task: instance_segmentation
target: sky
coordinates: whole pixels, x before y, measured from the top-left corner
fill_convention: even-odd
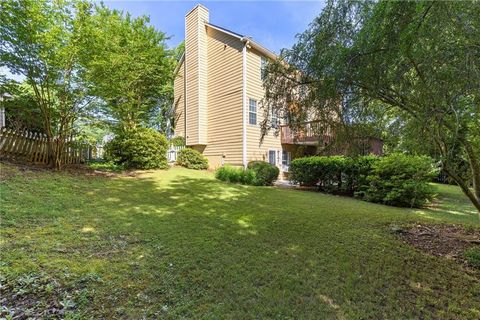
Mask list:
[[[210,23],[214,24],[246,36],[250,36],[265,47],[278,54],[282,48],[290,48],[295,42],[295,36],[307,29],[310,22],[319,15],[325,4],[323,0],[299,1],[186,1],[165,1],[161,0],[153,1],[129,1],[118,0],[114,1],[104,1],[105,5],[113,9],[117,9],[128,12],[134,16],[146,15],[150,16],[150,22],[156,29],[165,33],[170,38],[167,42],[168,46],[172,48],[176,46],[184,40],[184,24],[185,14],[199,3],[203,5],[209,9]],[[10,78],[21,81],[22,77],[12,75],[5,69],[0,69],[0,73],[5,74]]]
[[[170,47],[177,46],[184,38],[184,17],[196,4],[200,3],[209,9],[210,23],[223,27],[246,36],[251,36],[258,42],[272,51],[279,53],[281,49],[291,47],[295,42],[296,34],[303,32],[314,18],[319,15],[324,5],[324,0],[308,1],[185,1],[120,1],[103,1],[108,7],[128,11],[134,16],[149,15],[152,23],[156,28],[171,37],[167,42]]]

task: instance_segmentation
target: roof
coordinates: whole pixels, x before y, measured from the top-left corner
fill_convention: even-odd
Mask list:
[[[235,32],[219,26],[209,23],[205,23],[206,27],[212,28],[219,31],[234,37],[243,42],[248,42],[251,47],[257,50],[266,56],[272,59],[276,59],[277,55],[257,42],[252,39],[252,38]],[[175,69],[174,74],[176,76],[185,58],[185,54],[184,52],[178,63]]]
[[[209,23],[205,23],[206,26],[217,30],[230,35],[237,38],[243,42],[244,41],[248,41],[252,48],[256,49],[257,50],[268,57],[272,59],[276,59],[277,55],[257,42],[255,41],[250,37],[243,35],[240,34],[219,26]]]

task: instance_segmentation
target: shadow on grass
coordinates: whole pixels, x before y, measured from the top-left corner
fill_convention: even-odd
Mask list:
[[[74,177],[58,174],[10,180],[8,187],[1,190],[6,200],[1,212],[10,223],[5,229],[5,240],[0,257],[7,263],[3,270],[14,272],[38,269],[55,275],[97,273],[103,280],[90,286],[92,294],[84,308],[93,317],[142,318],[394,318],[400,314],[403,318],[430,318],[447,314],[452,318],[471,318],[480,308],[478,301],[479,284],[457,266],[422,254],[400,244],[378,227],[385,221],[400,221],[407,211],[354,200],[297,191],[226,184],[213,179],[210,174],[180,169],[143,173],[135,178]]]

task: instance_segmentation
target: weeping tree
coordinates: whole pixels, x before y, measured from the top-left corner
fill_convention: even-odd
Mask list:
[[[405,124],[403,128],[416,128],[419,133],[415,138],[419,144],[428,144],[436,151],[442,169],[458,184],[480,213],[480,5],[479,1],[445,2],[386,2],[330,1],[322,12],[299,37],[292,49],[284,51],[280,59],[268,64],[264,84],[266,91],[264,106],[266,114],[274,112],[287,115],[293,128],[302,131],[302,123],[311,115],[321,120],[326,127],[335,127],[340,132],[351,123],[365,123],[364,115],[374,108],[388,112]],[[465,179],[459,168],[459,159],[464,163],[468,163],[471,179]],[[263,126],[264,133],[271,128],[266,120]]]
[[[75,121],[88,107],[89,103],[86,93],[86,88],[82,79],[83,70],[81,61],[87,59],[88,50],[83,50],[81,36],[85,18],[90,14],[90,5],[85,2],[78,2],[34,0],[21,0],[17,1],[2,1],[0,9],[0,66],[8,68],[12,73],[24,76],[27,85],[33,90],[32,109],[38,109],[41,117],[43,130],[47,137],[49,164],[56,169],[61,169],[65,147],[66,139],[72,135]]]

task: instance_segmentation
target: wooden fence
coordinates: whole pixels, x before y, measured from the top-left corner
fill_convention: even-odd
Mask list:
[[[0,157],[3,158],[25,161],[36,164],[48,164],[48,148],[47,135],[25,131],[20,132],[4,128],[0,130]],[[64,149],[62,155],[64,164],[76,164],[82,162],[85,158],[86,151],[88,146],[76,144],[73,138],[67,138],[64,144]]]

